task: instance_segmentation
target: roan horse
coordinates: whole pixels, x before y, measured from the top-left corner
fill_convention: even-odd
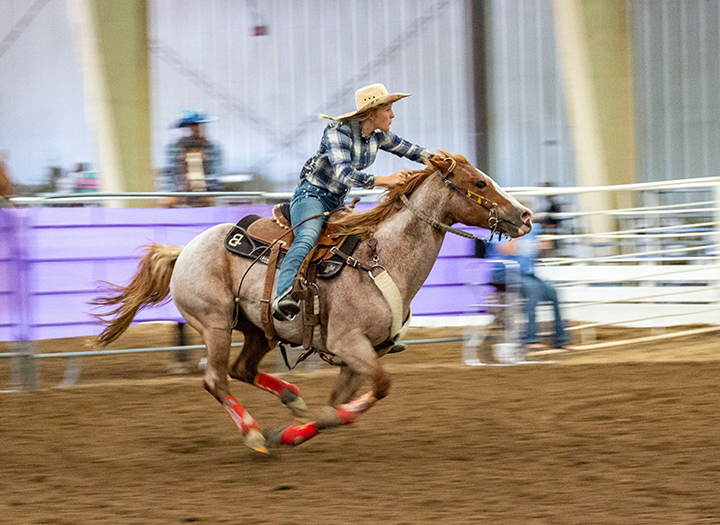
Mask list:
[[[311,344],[315,349],[335,355],[344,362],[326,405],[315,422],[305,422],[306,406],[296,386],[258,370],[259,362],[271,349],[261,326],[261,310],[266,266],[230,254],[224,249],[223,240],[233,224],[219,224],[200,234],[186,246],[149,245],[131,282],[126,286],[111,285],[114,292],[91,303],[113,309],[98,316],[108,324],[97,342],[103,347],[126,331],[138,309],[163,302],[169,293],[181,314],[203,337],[208,354],[203,386],[220,402],[239,427],[249,448],[267,453],[266,444],[298,445],[323,430],[349,424],[388,394],[391,378],[380,364],[374,347],[392,337],[393,315],[408,319],[412,300],[431,271],[447,231],[459,232],[449,226],[456,223],[487,228],[493,233],[514,238],[530,232],[532,214],[462,156],[442,154],[427,162],[426,169],[413,172],[405,185],[388,190],[379,204],[366,212],[349,212],[335,222],[340,231],[376,240],[359,244],[352,257],[376,268],[366,272],[347,267],[338,277],[318,282],[321,328]],[[228,376],[256,386],[278,396],[296,418],[296,425],[263,434],[257,422],[228,391]],[[298,344],[303,334],[302,315],[292,321],[274,322],[279,339]],[[399,291],[401,306],[392,309],[376,282],[377,270],[390,276]],[[244,336],[243,349],[229,367],[232,329],[240,330]],[[373,385],[369,393],[353,398],[366,379]]]

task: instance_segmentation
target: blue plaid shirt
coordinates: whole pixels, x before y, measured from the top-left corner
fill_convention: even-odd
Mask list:
[[[346,195],[350,187],[373,188],[377,176],[360,171],[371,165],[375,160],[378,148],[420,163],[432,155],[428,150],[405,140],[389,131],[375,131],[368,136],[362,136],[360,121],[333,122],[326,126],[318,152],[306,162],[300,175],[300,179],[306,179],[312,184],[339,195]]]
[[[203,157],[203,169],[207,191],[217,191],[221,189],[221,185],[218,179],[222,169],[222,151],[218,145],[202,137],[186,136],[168,145],[166,150],[167,164],[166,168],[160,173],[156,182],[157,191],[165,192],[188,191],[186,187],[186,176],[187,172],[186,157],[187,151],[193,149],[202,151]]]

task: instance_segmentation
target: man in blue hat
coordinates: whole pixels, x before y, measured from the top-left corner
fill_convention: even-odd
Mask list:
[[[205,137],[205,124],[217,120],[197,110],[188,110],[183,112],[181,117],[172,128],[188,129],[189,133],[169,145],[167,151],[168,165],[163,172],[163,178],[159,182],[159,191],[215,191],[221,189],[218,178],[221,172],[222,154],[220,148]],[[191,369],[189,351],[180,347],[174,352],[173,359],[168,371],[173,374],[189,373]],[[211,200],[205,196],[198,198],[173,198],[166,203],[169,207],[182,206],[206,206],[211,204]],[[185,323],[177,323],[177,346],[181,347],[186,345]]]
[[[188,110],[183,112],[181,119],[176,122],[173,127],[187,129],[189,133],[168,146],[167,154],[168,158],[168,165],[165,171],[160,190],[167,191],[215,191],[221,188],[217,177],[221,174],[222,154],[220,148],[215,144],[207,139],[205,135],[205,124],[216,120],[197,110]],[[190,204],[197,200],[179,199],[181,203]],[[200,201],[201,206],[207,202]]]

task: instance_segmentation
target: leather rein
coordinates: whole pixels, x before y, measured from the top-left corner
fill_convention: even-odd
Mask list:
[[[466,238],[470,238],[482,241],[488,243],[492,242],[493,236],[497,233],[499,241],[503,234],[497,231],[500,221],[497,216],[497,203],[491,202],[483,196],[456,185],[449,180],[456,166],[456,159],[450,158],[451,164],[450,168],[444,173],[439,170],[441,180],[450,189],[456,192],[462,196],[488,210],[489,214],[488,222],[490,231],[488,237],[484,238],[475,235],[458,229],[432,218],[411,204],[405,195],[401,195],[400,198],[403,203],[412,213],[435,229],[455,234]]]

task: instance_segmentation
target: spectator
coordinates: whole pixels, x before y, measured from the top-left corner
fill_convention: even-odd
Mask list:
[[[542,207],[543,217],[541,223],[545,234],[554,235],[558,234],[562,219],[556,216],[562,212],[562,205],[557,195],[548,194],[544,196],[544,202]],[[558,244],[556,240],[551,240],[544,243],[542,257],[551,257],[556,256],[558,249]],[[549,188],[554,186],[552,182],[547,182],[542,186]]]
[[[523,237],[487,246],[487,257],[491,259],[508,259],[516,261],[520,268],[520,296],[524,300],[523,309],[527,319],[526,328],[521,340],[528,350],[535,350],[542,347],[538,340],[536,314],[536,308],[540,302],[549,302],[553,305],[554,317],[554,324],[553,347],[558,348],[563,348],[567,345],[568,340],[560,310],[557,292],[551,284],[535,275],[535,267],[540,247],[537,238],[542,228],[540,224],[535,224],[532,231]],[[506,279],[504,269],[494,272],[493,281],[504,284]]]
[[[168,164],[162,174],[158,189],[165,192],[186,191],[195,191],[202,192],[219,190],[220,186],[218,178],[221,173],[222,155],[220,147],[206,138],[204,125],[216,120],[197,110],[188,110],[183,112],[180,119],[172,127],[190,131],[167,147]],[[176,374],[188,373],[191,369],[189,352],[185,349],[179,348],[173,354],[173,361],[169,368],[169,373]],[[182,197],[165,199],[162,204],[168,207],[187,206],[209,206],[212,200],[206,197],[192,198]],[[176,339],[178,347],[186,346],[185,323],[179,322],[177,326]]]
[[[3,202],[2,207],[9,206],[9,200],[13,193],[13,187],[6,169],[6,155],[4,152],[0,152],[0,202]]]
[[[205,131],[205,124],[216,120],[199,111],[189,110],[183,112],[181,119],[174,124],[174,128],[187,129],[189,133],[169,145],[167,149],[167,155],[168,163],[159,182],[159,190],[167,192],[176,191],[196,191],[200,192],[220,190],[219,178],[222,167],[222,153],[220,147],[206,138]],[[205,206],[210,204],[210,200],[206,198],[179,198],[170,200],[164,203],[170,207],[182,205],[196,205]]]

